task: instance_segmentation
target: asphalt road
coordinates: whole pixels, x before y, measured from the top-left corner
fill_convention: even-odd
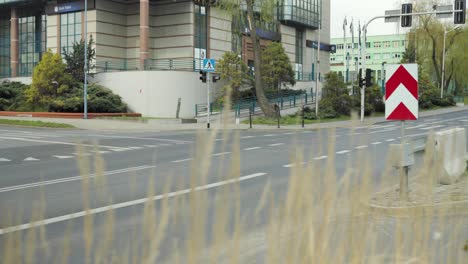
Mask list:
[[[332,153],[335,157],[334,162],[338,176],[344,173],[349,161],[356,161],[361,153],[368,154],[374,177],[377,183],[384,167],[389,144],[400,142],[400,123],[388,122],[369,127],[337,128],[334,135],[329,131],[243,130],[238,132],[239,144],[233,144],[232,132],[228,137],[223,137],[222,131],[213,137],[212,151],[208,154],[201,151],[210,147],[209,138],[214,136],[205,132],[187,131],[143,133],[101,132],[78,130],[62,130],[40,129],[0,126],[0,249],[4,248],[7,236],[19,229],[25,234],[32,228],[31,222],[40,210],[41,224],[46,224],[46,239],[39,244],[48,244],[48,254],[43,250],[34,251],[35,263],[47,263],[62,257],[65,233],[70,235],[70,263],[84,263],[85,243],[83,216],[86,200],[93,216],[95,246],[103,239],[108,221],[109,205],[113,205],[113,224],[114,230],[111,248],[116,252],[133,247],[143,248],[145,243],[142,218],[148,190],[152,189],[154,195],[170,194],[171,198],[180,197],[190,198],[189,189],[193,187],[207,195],[207,225],[213,224],[214,200],[219,199],[217,190],[227,188],[234,182],[227,180],[229,167],[236,158],[236,152],[240,153],[239,191],[241,216],[251,219],[264,188],[268,183],[280,201],[287,191],[290,171],[294,166],[290,157],[299,151],[304,154],[306,160],[325,164]],[[468,127],[468,111],[423,118],[406,124],[405,134],[409,136],[422,135],[452,127]],[[186,241],[190,239],[185,236],[195,213],[181,206],[174,214],[180,214],[183,220],[179,224],[170,223],[160,247],[159,260],[163,261],[173,254],[173,240]],[[209,161],[206,179],[201,182],[191,182],[192,176],[202,172],[205,164],[201,161]],[[266,223],[268,216],[263,214],[248,230],[253,230]],[[155,196],[156,215],[163,211],[162,196]],[[83,175],[89,175],[89,188],[84,188]],[[331,151],[326,143],[331,140],[335,141]],[[170,201],[168,210],[175,206],[176,201]],[[226,199],[235,199],[235,195],[227,194]],[[6,252],[0,251],[0,261]]]

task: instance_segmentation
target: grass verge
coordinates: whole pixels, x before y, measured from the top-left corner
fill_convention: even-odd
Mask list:
[[[467,105],[468,105],[468,96],[467,94],[464,98],[464,104]]]
[[[25,126],[34,127],[55,128],[75,128],[74,126],[67,124],[61,123],[45,122],[39,121],[19,120],[4,119],[0,119],[0,125],[4,125]]]

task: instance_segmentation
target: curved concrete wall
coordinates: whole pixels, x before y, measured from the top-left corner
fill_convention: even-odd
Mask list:
[[[107,87],[117,94],[121,96],[128,105],[132,111],[140,113],[144,116],[151,117],[175,118],[176,114],[178,98],[181,98],[180,118],[193,118],[195,115],[195,104],[200,103],[206,103],[206,85],[199,80],[199,74],[195,72],[171,71],[130,71],[128,72],[110,72],[97,74],[92,81]]]

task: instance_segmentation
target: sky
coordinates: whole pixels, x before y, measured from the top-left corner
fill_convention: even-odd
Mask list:
[[[343,37],[343,22],[346,15],[348,21],[347,32],[347,37],[350,36],[349,26],[352,18],[354,18],[355,29],[357,33],[358,20],[360,20],[362,25],[373,17],[383,15],[385,14],[385,10],[390,10],[401,9],[401,4],[402,2],[406,3],[411,1],[391,0],[331,0],[331,37]],[[371,23],[368,28],[368,36],[377,35],[398,34],[404,32],[397,23],[384,23],[384,19],[378,19]],[[356,32],[354,36],[358,36]]]

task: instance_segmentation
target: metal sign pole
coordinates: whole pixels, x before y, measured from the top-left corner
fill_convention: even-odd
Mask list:
[[[209,130],[210,126],[210,114],[211,110],[210,101],[210,88],[211,76],[210,72],[207,72],[207,127]]]
[[[402,167],[401,165],[400,180],[400,190],[399,188],[400,195],[400,199],[406,201],[408,200],[409,184],[408,178],[408,174],[409,166],[406,165],[406,160],[403,165]],[[401,162],[403,162],[407,158],[405,155],[405,151],[406,145],[405,147],[406,142],[405,135],[405,122],[403,119],[401,122]]]

